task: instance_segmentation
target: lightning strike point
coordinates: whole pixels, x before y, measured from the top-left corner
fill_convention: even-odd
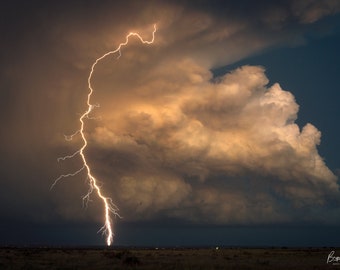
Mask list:
[[[90,100],[94,90],[91,81],[96,65],[105,58],[110,55],[118,54],[119,55],[115,58],[118,59],[122,56],[121,49],[129,43],[130,37],[134,36],[138,38],[142,44],[152,44],[155,38],[155,34],[157,30],[155,23],[153,26],[152,38],[149,40],[144,40],[137,32],[131,32],[126,35],[125,41],[119,44],[117,48],[104,54],[93,62],[87,79],[89,92],[88,92],[86,104],[87,104],[87,110],[79,117],[80,127],[73,135],[64,135],[66,141],[71,141],[73,137],[79,134],[83,142],[81,148],[75,152],[73,154],[58,158],[58,162],[73,158],[79,154],[83,164],[82,168],[72,173],[60,175],[51,186],[51,190],[61,179],[74,176],[85,170],[87,174],[87,179],[89,186],[88,192],[82,197],[83,205],[87,206],[93,192],[97,193],[98,197],[102,200],[104,208],[104,225],[100,228],[99,232],[106,236],[106,243],[109,247],[113,242],[114,233],[113,232],[113,222],[111,216],[117,217],[121,217],[118,212],[119,210],[111,198],[104,195],[97,179],[92,174],[90,166],[89,166],[84,152],[88,144],[84,131],[85,125],[84,119],[92,119],[89,115],[93,109],[99,107],[99,104],[91,104]]]

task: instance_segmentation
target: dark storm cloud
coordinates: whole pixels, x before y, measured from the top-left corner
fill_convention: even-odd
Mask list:
[[[101,206],[93,203],[86,214],[81,209],[81,195],[87,191],[81,176],[58,183],[55,190],[48,194],[49,187],[58,173],[78,170],[81,165],[78,160],[57,163],[55,158],[77,150],[80,140],[68,143],[63,140],[63,133],[71,134],[79,127],[78,115],[84,111],[89,68],[97,57],[117,46],[129,31],[137,31],[147,38],[151,36],[153,23],[157,23],[156,44],[145,46],[133,40],[120,59],[107,58],[98,65],[93,80],[96,91],[93,96],[93,103],[99,102],[101,106],[93,112],[102,119],[87,121],[87,134],[89,141],[88,157],[107,194],[116,200],[126,220],[152,219],[161,215],[199,222],[228,223],[251,223],[291,221],[298,217],[302,220],[322,220],[321,212],[338,211],[329,207],[330,199],[338,200],[337,179],[327,167],[316,149],[322,135],[312,123],[300,128],[295,123],[298,113],[298,106],[292,94],[282,89],[278,84],[269,85],[263,68],[246,66],[219,78],[213,78],[210,70],[215,67],[230,64],[247,56],[275,46],[294,45],[304,40],[303,34],[325,16],[337,13],[340,5],[338,1],[151,1],[115,1],[29,2],[3,2],[1,25],[2,44],[1,57],[1,100],[3,131],[1,135],[3,159],[1,170],[4,189],[15,196],[2,196],[3,203],[12,209],[6,216],[26,214],[32,219],[53,220],[57,214],[67,219],[101,219]],[[17,201],[18,196],[34,209],[21,209]],[[256,193],[249,191],[250,185]]]

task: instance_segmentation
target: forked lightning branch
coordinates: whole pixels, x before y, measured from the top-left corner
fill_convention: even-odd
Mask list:
[[[144,40],[137,32],[131,32],[125,37],[125,41],[119,44],[117,48],[104,54],[100,57],[96,59],[92,66],[87,80],[88,84],[87,107],[86,111],[79,117],[80,127],[74,134],[65,137],[66,141],[71,141],[73,137],[79,135],[81,138],[83,143],[80,149],[73,153],[73,154],[58,158],[58,161],[64,161],[78,156],[82,159],[83,166],[74,172],[60,175],[51,186],[51,190],[61,179],[74,176],[84,171],[86,172],[89,186],[89,190],[83,197],[84,204],[86,205],[90,199],[91,194],[95,192],[103,203],[104,209],[104,224],[99,231],[106,235],[106,242],[109,247],[112,243],[114,234],[113,229],[113,222],[111,216],[120,217],[117,206],[113,202],[111,198],[104,195],[102,189],[94,175],[92,174],[90,166],[85,155],[85,150],[88,144],[84,131],[85,127],[85,119],[90,118],[90,114],[97,105],[91,104],[91,97],[94,91],[92,84],[92,78],[96,67],[99,62],[110,55],[117,55],[117,60],[121,55],[121,49],[129,43],[130,37],[136,37],[144,44],[152,44],[154,41],[156,30],[156,24],[154,27],[151,40]]]

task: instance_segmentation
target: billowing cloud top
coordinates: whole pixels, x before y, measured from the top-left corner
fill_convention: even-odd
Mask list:
[[[36,7],[9,4],[3,17],[12,22],[11,31],[4,31],[4,45],[9,51],[1,57],[5,63],[1,77],[10,105],[2,99],[1,103],[10,131],[2,135],[2,149],[9,159],[4,163],[16,160],[18,155],[31,166],[23,175],[34,174],[22,185],[23,176],[13,177],[12,166],[2,165],[9,190],[19,186],[37,187],[38,196],[30,199],[23,188],[21,197],[31,201],[32,205],[38,204],[37,197],[47,200],[48,181],[41,186],[41,178],[48,179],[62,170],[55,165],[55,157],[72,151],[76,146],[62,141],[62,132],[71,133],[78,128],[78,113],[84,110],[89,70],[95,59],[122,42],[129,31],[137,31],[146,39],[151,36],[152,27],[155,22],[158,28],[154,45],[142,45],[134,38],[122,51],[122,57],[111,56],[104,59],[96,66],[92,81],[95,91],[90,101],[101,106],[93,111],[93,118],[86,121],[86,135],[89,140],[87,155],[94,173],[102,183],[105,193],[117,203],[125,220],[142,220],[168,217],[200,223],[229,224],[259,224],[275,222],[314,221],[320,222],[332,211],[332,217],[328,221],[335,222],[339,212],[335,205],[339,200],[337,178],[327,167],[317,150],[322,133],[310,123],[301,128],[295,123],[299,108],[292,93],[282,89],[278,83],[269,86],[264,67],[257,66],[243,66],[220,77],[214,76],[211,69],[230,64],[252,54],[275,46],[294,45],[304,42],[303,34],[324,17],[339,12],[340,2],[335,0],[316,1],[310,0],[288,1],[240,1],[124,1],[124,3],[79,1],[46,5],[42,3]],[[57,209],[63,217],[79,218],[74,196],[84,190],[83,182],[71,180],[57,186],[68,185],[63,194],[56,190],[53,201],[45,209]],[[23,18],[23,22],[12,19],[17,8]],[[72,162],[63,169],[77,170],[77,160]],[[4,198],[14,205],[13,197]],[[50,218],[51,211],[46,210],[46,219]],[[27,26],[31,31],[22,31]],[[31,13],[22,12],[28,9]]]
[[[148,76],[143,76],[142,82],[130,80],[127,86],[105,95],[106,101],[100,100],[102,116],[101,123],[89,133],[92,141],[92,146],[99,157],[94,168],[99,167],[96,171],[100,174],[105,163],[106,177],[113,179],[107,181],[123,209],[131,219],[153,215],[164,212],[168,215],[196,221],[205,220],[221,223],[255,223],[288,220],[294,215],[291,211],[307,207],[319,207],[327,203],[327,196],[336,196],[337,190],[336,177],[325,165],[316,148],[320,141],[320,132],[310,123],[301,129],[294,122],[297,116],[298,107],[292,94],[281,89],[278,84],[267,87],[268,80],[262,67],[244,66],[219,78],[213,78],[210,72],[188,59],[177,60],[173,62],[160,63],[147,71]],[[116,77],[113,84],[119,82]]]

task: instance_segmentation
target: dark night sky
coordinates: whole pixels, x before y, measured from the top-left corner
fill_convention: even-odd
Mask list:
[[[86,122],[85,132],[89,142],[86,154],[94,175],[98,178],[106,196],[111,197],[119,208],[123,219],[115,219],[115,245],[188,246],[222,245],[241,246],[339,246],[340,206],[339,176],[340,129],[338,124],[340,91],[338,81],[340,66],[340,4],[337,0],[243,1],[99,1],[2,1],[0,11],[1,52],[0,93],[1,122],[0,145],[1,158],[0,167],[0,245],[103,245],[106,240],[97,232],[103,224],[103,211],[101,202],[93,193],[87,209],[82,206],[82,198],[88,189],[85,174],[63,179],[50,191],[51,184],[59,175],[74,172],[82,166],[80,157],[57,163],[57,158],[77,151],[82,141],[77,137],[71,143],[64,140],[64,134],[71,134],[79,128],[79,116],[86,108],[87,80],[90,69],[95,59],[116,47],[129,31],[135,31],[150,40],[153,23],[158,24],[154,45],[144,45],[133,38],[119,59],[112,57],[101,61],[94,72],[93,83],[95,90],[91,102],[100,105]]]

